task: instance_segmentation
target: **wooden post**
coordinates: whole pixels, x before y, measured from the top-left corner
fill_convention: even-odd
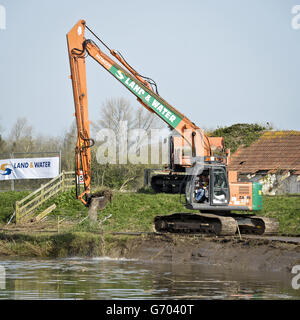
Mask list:
[[[65,175],[66,177],[65,172],[63,169],[62,176],[62,192],[66,191],[65,190]]]
[[[14,179],[12,179],[11,182],[11,191],[15,191],[14,183]],[[10,156],[12,160],[13,158],[14,160],[14,155],[12,152]]]
[[[20,210],[19,203],[20,202],[16,201],[15,210],[15,215],[16,223],[20,222],[19,221]]]

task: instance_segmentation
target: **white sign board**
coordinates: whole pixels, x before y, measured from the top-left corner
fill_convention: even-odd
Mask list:
[[[46,158],[38,158],[8,159],[4,159],[0,160],[0,180],[30,179],[53,178],[59,175],[59,157],[50,157]]]

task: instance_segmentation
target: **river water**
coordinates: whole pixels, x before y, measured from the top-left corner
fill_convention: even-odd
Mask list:
[[[12,259],[0,258],[0,299],[96,299],[100,300],[125,299],[227,299],[300,299],[300,290],[292,289],[291,280],[294,275],[286,273],[261,273],[228,271],[221,268],[204,266],[197,264],[184,264],[150,263],[134,260],[102,258],[75,258],[47,259],[28,259],[24,258]]]

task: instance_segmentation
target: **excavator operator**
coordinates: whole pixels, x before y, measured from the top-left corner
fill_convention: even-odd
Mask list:
[[[198,188],[195,189],[196,193],[195,197],[197,202],[201,203],[208,199],[208,194],[209,194],[208,190],[209,184],[209,179],[208,175],[204,174],[200,175],[199,176]]]

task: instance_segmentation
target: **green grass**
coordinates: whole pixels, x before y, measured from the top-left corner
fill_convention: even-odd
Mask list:
[[[263,196],[263,210],[256,215],[260,215],[279,219],[280,227],[280,232],[287,234],[300,234],[300,195],[286,195],[282,196]]]
[[[29,191],[17,192],[11,191],[7,191],[9,192],[0,192],[0,220],[1,222],[5,222],[9,220],[10,216],[12,215],[15,210],[15,202],[20,200],[25,197],[30,193]]]
[[[50,215],[67,216],[73,217],[78,216],[84,216],[87,214],[88,208],[84,206],[82,202],[76,199],[75,190],[74,188],[63,193],[58,194],[54,199],[51,199],[45,202],[41,208],[38,210],[42,211],[44,210],[54,203],[54,205],[55,203],[57,208]]]
[[[179,212],[193,211],[185,209],[184,203],[180,203],[179,195],[156,194],[138,193],[118,193],[114,195],[112,203],[107,205],[107,206],[102,212],[100,216],[105,217],[109,216],[111,214],[112,216],[103,223],[103,227],[104,231],[114,231],[118,232],[127,231],[152,231],[152,223],[155,216]]]
[[[100,220],[111,215],[103,224],[103,230],[107,232],[152,231],[152,224],[154,216],[180,212],[192,212],[191,210],[187,210],[184,205],[184,196],[181,202],[179,195],[161,194],[145,193],[114,193],[113,201],[100,213]],[[273,217],[280,221],[280,233],[300,234],[300,196],[264,196],[263,201],[263,211],[255,213],[258,215]],[[66,216],[79,219],[87,215],[87,209],[80,201],[75,198],[74,190],[70,190],[56,197],[54,201],[58,208],[50,214],[53,216],[58,215],[64,217]],[[6,192],[0,194],[0,222],[7,222],[14,209],[14,203],[27,195],[29,192]],[[86,221],[78,226],[72,231],[93,231],[95,228]],[[45,204],[45,208],[54,202],[53,201]]]

